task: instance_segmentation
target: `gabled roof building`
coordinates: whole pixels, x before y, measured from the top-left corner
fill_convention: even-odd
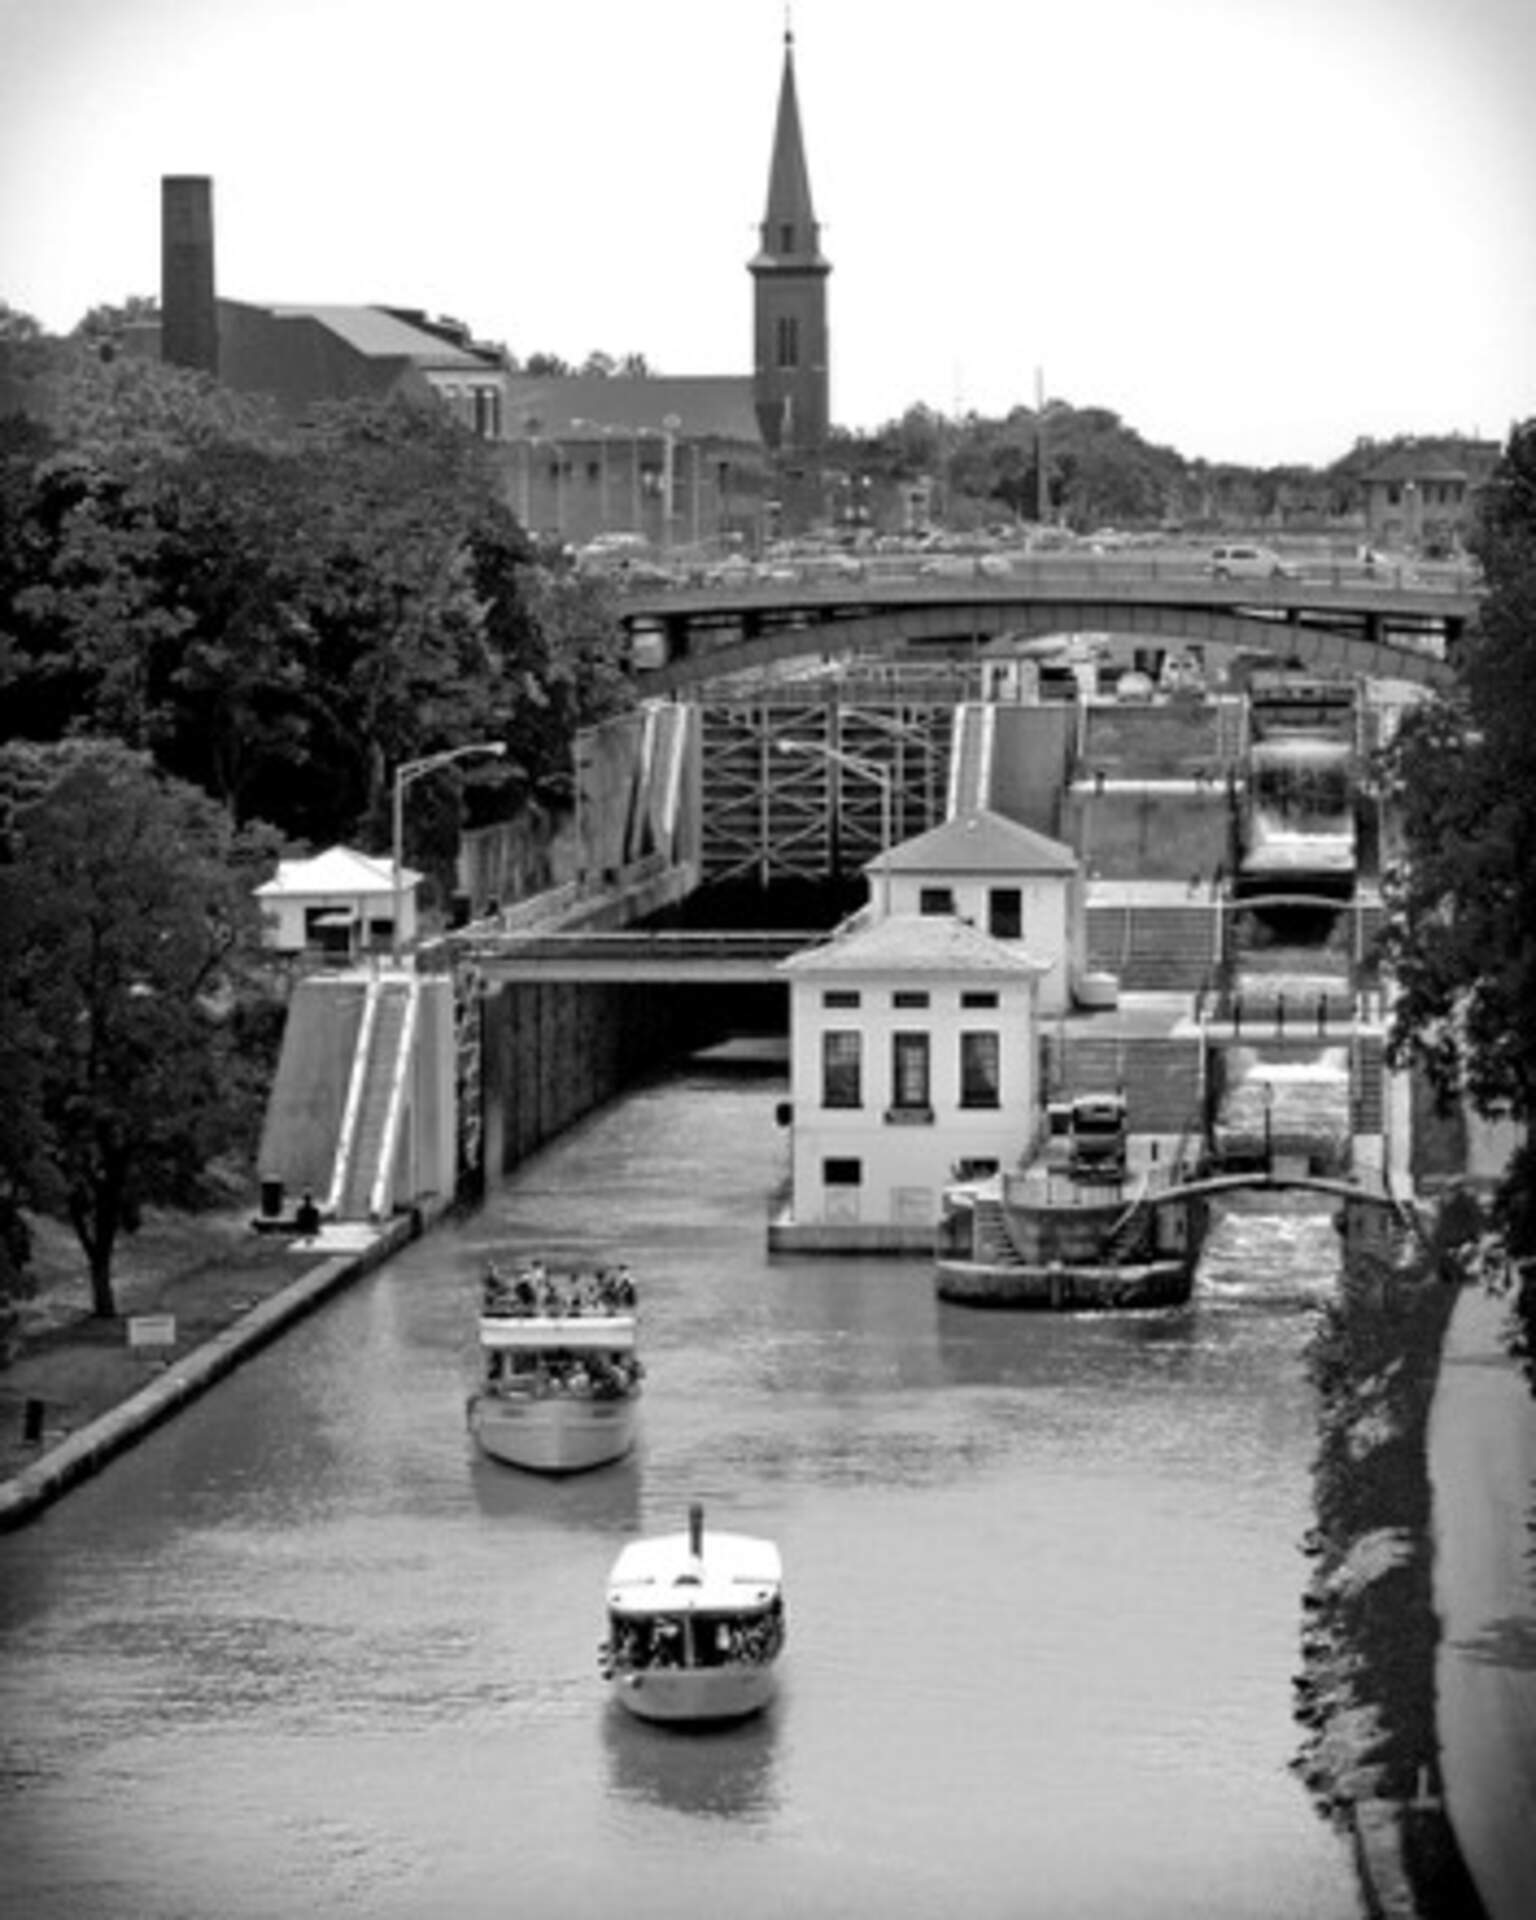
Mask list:
[[[830,407],[825,258],[812,202],[796,85],[792,35],[787,32],[760,247],[749,264],[753,287],[753,366],[741,375],[539,377],[515,372],[502,349],[478,342],[463,324],[400,306],[234,301],[215,293],[212,181],[202,176],[168,176],[162,183],[162,308],[160,321],[131,328],[126,347],[207,372],[237,390],[269,395],[294,414],[319,401],[404,394],[438,398],[472,433],[505,447],[512,503],[528,528],[578,544],[603,531],[643,533],[659,550],[711,544],[728,535],[751,545],[819,516]]]

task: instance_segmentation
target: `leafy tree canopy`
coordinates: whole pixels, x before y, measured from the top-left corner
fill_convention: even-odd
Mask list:
[[[113,1315],[112,1262],[118,1236],[133,1231],[146,1204],[196,1204],[211,1160],[250,1129],[257,1086],[240,1045],[237,1006],[260,933],[250,887],[273,851],[267,838],[236,834],[226,814],[196,789],[158,774],[146,758],[106,742],[74,742],[46,748],[0,748],[0,1060],[6,1089],[5,1118],[0,1127],[0,1190],[33,1207],[70,1219],[88,1259],[94,1312]]]
[[[543,628],[531,611],[539,559],[513,517],[490,450],[430,407],[355,402],[318,409],[295,431],[259,411],[231,412],[220,389],[145,362],[102,362],[71,347],[42,439],[33,420],[0,420],[0,738],[105,734],[152,753],[166,769],[207,789],[239,819],[268,818],[298,841],[387,840],[390,770],[401,761],[476,737],[506,739],[508,759],[465,778],[496,784],[506,810],[565,781],[571,728],[587,719],[597,683],[577,658],[619,648],[610,610],[593,605],[591,634]]]
[[[1393,919],[1387,940],[1400,988],[1393,1038],[1394,1056],[1423,1064],[1444,1100],[1467,1097],[1482,1114],[1502,1112],[1529,1124],[1536,1106],[1536,802],[1536,494],[1536,424],[1536,419],[1516,428],[1482,500],[1473,546],[1488,583],[1479,617],[1456,651],[1457,686],[1449,697],[1428,701],[1409,714],[1384,758],[1388,791],[1402,825],[1403,851],[1384,879]],[[1512,1167],[1504,1199],[1521,1248],[1536,1252],[1536,1165],[1527,1149]]]

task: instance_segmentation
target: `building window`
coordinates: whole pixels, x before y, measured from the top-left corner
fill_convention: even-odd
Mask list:
[[[999,1005],[999,994],[992,990],[966,990],[961,993],[961,1005],[963,1009],[996,1009]]]
[[[789,222],[782,222],[780,229],[780,250],[784,253],[790,253],[794,251],[794,224]]]
[[[862,1161],[857,1158],[828,1158],[823,1161],[822,1171],[823,1185],[827,1187],[848,1186],[856,1187],[862,1184]]]
[[[823,991],[821,999],[822,1007],[830,1009],[856,1009],[862,1004],[859,990],[829,989]]]
[[[962,1032],[960,1039],[960,1106],[971,1109],[998,1108],[1000,1104],[1000,1053],[999,1034],[988,1031]]]
[[[861,1080],[862,1036],[856,1031],[830,1031],[823,1034],[822,1106],[829,1109],[858,1109],[862,1104]]]
[[[892,1037],[892,1108],[900,1112],[929,1112],[931,1108],[930,1087],[930,1035],[925,1032],[897,1032]]]
[[[1023,929],[1022,904],[1022,890],[1015,887],[1000,887],[989,890],[989,931],[994,938],[1016,940],[1022,937]]]
[[[777,366],[782,369],[796,369],[799,364],[799,340],[798,317],[790,315],[779,316],[777,323]]]
[[[925,887],[920,888],[919,899],[919,913],[925,916],[940,916],[951,915],[955,912],[953,890],[947,887]]]
[[[930,1004],[930,994],[925,990],[895,990],[892,994],[892,1006],[899,1009],[927,1009]]]

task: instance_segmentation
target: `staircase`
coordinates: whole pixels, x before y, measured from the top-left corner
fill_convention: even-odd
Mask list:
[[[1088,968],[1093,971],[1121,975],[1129,947],[1130,908],[1118,906],[1092,906],[1087,909],[1086,920]]]
[[[409,979],[381,981],[371,1030],[365,1038],[366,1052],[356,1116],[349,1143],[344,1143],[347,1159],[336,1210],[339,1219],[367,1220],[371,1214],[371,1198],[380,1170],[380,1158],[386,1144],[391,1106],[401,1066],[401,1046],[406,1027],[412,984]]]
[[[1002,1203],[994,1198],[982,1196],[976,1199],[974,1207],[973,1248],[972,1257],[976,1262],[989,1265],[1019,1267],[1024,1264],[1013,1238]]]
[[[1152,1219],[1152,1211],[1144,1201],[1136,1201],[1129,1207],[1116,1224],[1105,1244],[1101,1257],[1102,1264],[1113,1265],[1129,1264],[1145,1255]]]
[[[1213,969],[1217,913],[1210,905],[1142,906],[1129,910],[1129,941],[1120,983],[1128,991],[1198,991]]]
[[[1197,991],[1206,981],[1214,963],[1217,911],[1207,903],[1184,905],[1090,906],[1087,915],[1088,966],[1093,970],[1117,974],[1124,991]]]

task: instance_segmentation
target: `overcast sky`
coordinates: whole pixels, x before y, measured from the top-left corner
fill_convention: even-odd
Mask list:
[[[803,127],[830,278],[833,419],[849,428],[879,425],[914,404],[993,416],[1034,399],[1037,368],[1050,396],[1112,408],[1147,439],[1213,460],[1328,462],[1364,434],[1463,430],[1500,438],[1536,401],[1536,0],[800,0],[792,16]],[[392,303],[456,315],[518,354],[641,351],[657,373],[748,372],[751,356],[750,258],[763,208],[786,17],[778,0],[75,0],[0,0],[0,297],[63,332],[96,302],[158,291],[160,175],[213,176],[220,293],[257,301]]]

